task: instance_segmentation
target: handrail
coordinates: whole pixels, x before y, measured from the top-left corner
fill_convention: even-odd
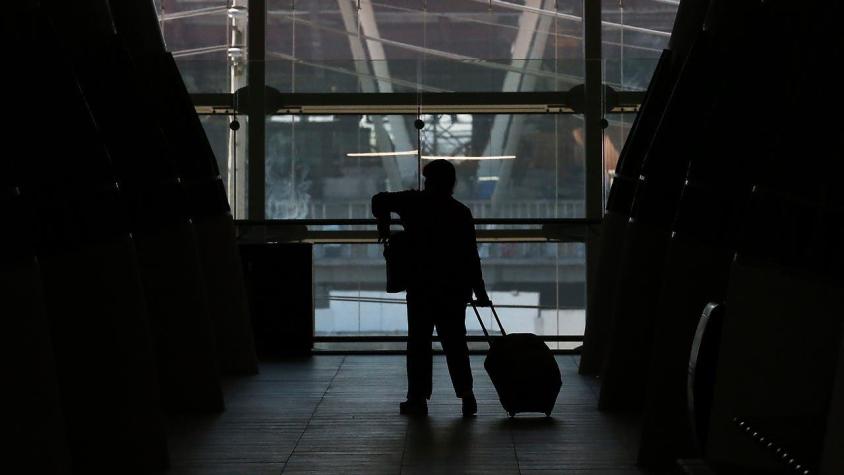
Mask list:
[[[321,343],[380,343],[407,342],[407,336],[385,335],[381,336],[375,335],[356,336],[352,335],[345,336],[339,335],[332,335],[328,336],[314,336],[314,342]],[[567,342],[578,343],[583,341],[583,335],[536,335],[545,342]],[[479,335],[466,335],[467,342],[487,342],[486,337]],[[441,340],[438,336],[432,336],[432,341],[436,342]]]
[[[268,219],[262,220],[236,219],[234,224],[246,226],[285,226],[308,225],[376,225],[378,221],[373,218],[365,219]],[[594,225],[602,223],[600,219],[576,218],[475,218],[472,222],[476,225],[532,225],[555,224]],[[391,219],[390,224],[402,224],[399,219]]]
[[[391,298],[365,297],[351,297],[335,296],[333,297],[328,297],[328,301],[342,301],[351,302],[374,303],[397,304],[406,305],[407,301],[405,299]],[[549,310],[557,310],[557,307],[533,305],[496,305],[497,308],[526,309]]]
[[[796,474],[803,475],[810,475],[817,472],[814,471],[804,463],[795,458],[787,449],[753,426],[745,420],[739,417],[734,417],[732,421],[738,430],[742,431],[770,453],[783,465]]]

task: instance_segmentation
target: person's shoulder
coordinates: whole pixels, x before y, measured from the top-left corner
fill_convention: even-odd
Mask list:
[[[452,197],[451,199],[452,205],[456,210],[463,215],[468,216],[470,219],[472,216],[471,209],[463,203]]]
[[[416,190],[409,190],[391,192],[385,191],[377,193],[373,196],[378,197],[385,197],[403,199],[413,199],[418,198],[420,192]]]
[[[420,191],[413,189],[406,189],[408,190],[396,191],[385,191],[379,192],[376,194],[383,195],[409,195],[407,196],[414,195],[415,195],[421,192]]]
[[[396,191],[396,195],[401,197],[404,201],[409,202],[418,202],[424,197],[421,191],[413,189],[406,190],[397,192]]]

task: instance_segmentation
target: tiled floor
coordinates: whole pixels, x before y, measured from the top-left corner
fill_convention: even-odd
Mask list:
[[[171,474],[312,474],[316,473],[405,474],[467,473],[608,475],[641,473],[634,466],[638,433],[635,423],[596,411],[597,388],[595,380],[577,375],[575,356],[557,356],[563,375],[563,387],[552,417],[521,415],[508,419],[482,366],[483,356],[472,356],[479,413],[473,420],[460,417],[460,400],[453,396],[443,356],[435,356],[433,399],[429,402],[430,417],[412,420],[398,414],[398,403],[403,399],[405,387],[404,358],[400,356],[317,356],[307,359],[263,364],[259,375],[226,382],[227,411],[215,416],[187,416],[170,421]]]

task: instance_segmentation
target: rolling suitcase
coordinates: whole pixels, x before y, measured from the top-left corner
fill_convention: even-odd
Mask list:
[[[473,301],[472,307],[490,344],[490,349],[484,362],[484,366],[492,381],[503,407],[511,417],[520,412],[540,412],[549,417],[553,409],[562,384],[560,371],[552,352],[540,337],[531,333],[520,333],[506,334],[493,305],[489,306],[501,331],[501,336],[491,338]]]

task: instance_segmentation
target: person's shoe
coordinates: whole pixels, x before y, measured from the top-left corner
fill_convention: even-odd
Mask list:
[[[428,409],[426,401],[424,400],[408,400],[400,403],[400,414],[404,415],[415,416],[426,416],[428,413]]]
[[[476,415],[477,411],[477,402],[473,393],[463,397],[462,400],[462,411],[463,417],[472,417]]]

